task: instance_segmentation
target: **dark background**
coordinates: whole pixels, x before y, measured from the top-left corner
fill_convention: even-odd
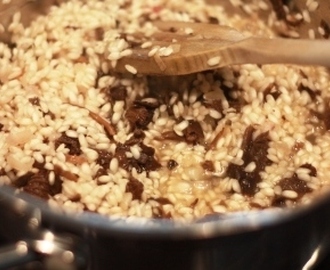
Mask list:
[[[329,255],[320,263],[321,264],[317,266],[315,270],[330,270],[330,255]]]

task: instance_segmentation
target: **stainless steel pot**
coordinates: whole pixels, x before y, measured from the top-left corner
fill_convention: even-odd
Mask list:
[[[0,187],[0,233],[5,245],[0,251],[0,269],[140,269],[227,269],[233,270],[240,269],[311,269],[330,249],[330,194],[325,194],[307,206],[302,206],[295,209],[271,210],[205,218],[192,224],[178,225],[166,220],[138,221],[112,220],[94,213],[72,214],[51,209],[45,202],[25,194],[18,194],[10,187]],[[321,6],[308,27],[302,23],[296,30],[303,35],[308,35],[311,24],[316,31],[322,21],[330,23],[330,3],[326,1],[319,1]],[[306,0],[290,2],[295,8],[306,6]]]
[[[330,242],[330,206],[329,193],[318,199],[312,204],[292,210],[267,210],[259,212],[241,213],[227,217],[218,216],[187,225],[179,225],[163,220],[156,220],[145,224],[138,222],[127,223],[123,220],[112,220],[93,213],[85,213],[81,215],[66,214],[52,210],[44,202],[25,194],[15,195],[15,191],[9,187],[2,187],[0,191],[0,232],[6,239],[16,243],[1,250],[0,269],[6,269],[10,266],[37,260],[41,260],[45,268],[39,269],[234,269],[311,269],[328,250]],[[38,269],[34,264],[32,269]]]

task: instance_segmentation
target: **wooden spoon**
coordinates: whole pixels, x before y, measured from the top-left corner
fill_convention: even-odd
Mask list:
[[[273,63],[308,65],[320,65],[330,67],[330,41],[324,40],[291,39],[277,38],[247,37],[238,31],[230,27],[212,24],[180,22],[174,21],[158,21],[153,23],[159,30],[150,37],[140,38],[141,42],[150,41],[153,46],[146,48],[139,46],[133,48],[132,54],[119,59],[115,67],[115,71],[124,72],[129,71],[133,73],[156,75],[181,75],[219,68],[224,66],[238,64],[275,64]]]

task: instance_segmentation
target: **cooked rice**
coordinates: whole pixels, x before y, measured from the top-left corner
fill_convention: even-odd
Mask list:
[[[247,34],[273,36],[274,14],[269,15],[268,25],[260,20],[252,22],[237,15],[230,17],[221,6],[206,5],[203,1],[149,0],[124,1],[120,0],[72,0],[52,8],[47,16],[40,16],[26,29],[20,22],[20,14],[16,13],[9,29],[12,33],[12,45],[0,44],[0,181],[48,200],[51,205],[57,205],[76,211],[94,211],[107,216],[162,218],[188,221],[208,215],[275,207],[290,207],[307,203],[330,185],[330,152],[329,113],[330,87],[328,70],[322,67],[283,65],[244,65],[227,67],[180,78],[152,78],[141,76],[133,66],[126,67],[131,74],[120,75],[111,71],[121,57],[129,55],[134,44],[130,39],[130,34],[137,32],[149,35],[153,32],[151,20],[214,21],[232,26]],[[259,9],[266,10],[271,8],[263,1],[251,1],[251,5],[244,5],[244,10],[250,15]],[[317,1],[308,1],[308,8],[302,14],[304,21],[310,21],[309,11],[317,9]],[[152,46],[146,39],[139,46],[151,48],[150,57],[156,57],[160,48]],[[210,65],[218,64],[219,58],[210,59]],[[242,2],[231,0],[232,5],[240,6]]]
[[[137,72],[138,72],[136,68],[130,65],[125,65],[126,70],[131,73],[133,74],[137,74]],[[118,119],[112,121],[117,122],[121,119],[118,118]]]
[[[221,58],[220,56],[217,56],[213,57],[209,59],[208,58],[207,64],[210,66],[216,66],[220,64]]]

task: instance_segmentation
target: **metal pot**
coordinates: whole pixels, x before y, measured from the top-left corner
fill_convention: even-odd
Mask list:
[[[0,259],[0,269],[7,269],[11,266],[38,260],[42,261],[43,266],[39,269],[231,269],[311,269],[327,251],[330,241],[330,201],[327,193],[312,204],[289,210],[270,210],[215,217],[187,225],[179,225],[163,220],[150,221],[146,223],[137,222],[127,223],[123,220],[114,220],[92,213],[76,215],[55,211],[42,201],[25,194],[15,195],[15,191],[9,187],[2,187],[0,191],[0,232],[9,240],[17,242],[2,249]],[[38,269],[34,263],[32,269]]]
[[[147,220],[140,221],[110,220],[103,216],[88,212],[81,214],[66,213],[53,209],[42,201],[27,194],[18,194],[10,187],[0,187],[0,233],[7,245],[0,250],[0,269],[34,269],[185,269],[231,269],[311,269],[328,251],[330,243],[330,194],[325,194],[309,205],[290,209],[277,210],[271,209],[261,211],[206,218],[191,224],[180,225],[164,220]],[[326,12],[330,7],[329,1],[319,1],[322,6],[313,18],[311,23],[316,30],[321,21],[330,22],[330,17],[326,18]],[[309,34],[305,24],[296,29],[303,35]],[[295,1],[295,8],[306,5],[306,1]]]

